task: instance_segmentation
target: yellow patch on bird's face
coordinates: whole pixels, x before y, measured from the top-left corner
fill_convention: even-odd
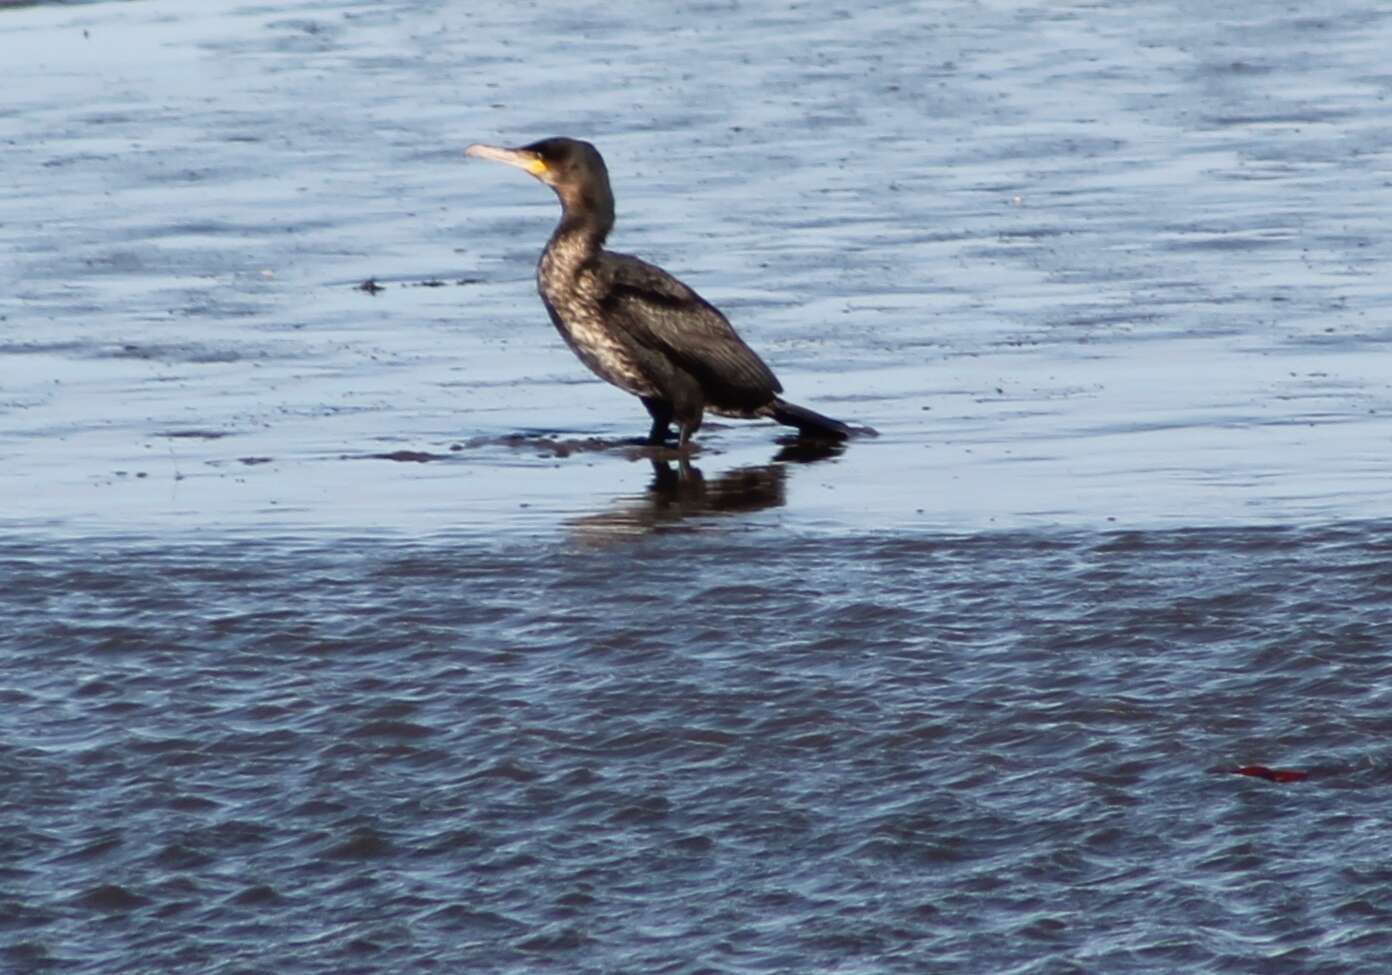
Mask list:
[[[527,163],[525,170],[534,176],[541,176],[546,174],[548,170],[546,163],[542,158],[536,157]]]

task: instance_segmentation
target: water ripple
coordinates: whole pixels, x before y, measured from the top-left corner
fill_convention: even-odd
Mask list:
[[[12,964],[35,967],[66,957],[70,932],[116,922],[154,958],[218,969],[220,957],[262,958],[255,944],[314,946],[290,972],[446,956],[461,965],[524,970],[544,962],[588,972],[619,956],[659,969],[715,951],[733,971],[860,960],[882,970],[1034,970],[1150,970],[1157,966],[1244,968],[1243,958],[1326,958],[1353,972],[1392,949],[1383,902],[1388,719],[1380,624],[1392,611],[1385,563],[1392,527],[1371,524],[1322,528],[790,540],[771,561],[759,536],[634,541],[624,574],[608,573],[613,551],[378,542],[358,544],[350,557],[316,543],[5,542],[8,683],[0,773]],[[1222,772],[1252,763],[1308,770],[1309,780],[1285,785]],[[722,580],[666,599],[680,578]],[[101,939],[81,971],[109,970]]]

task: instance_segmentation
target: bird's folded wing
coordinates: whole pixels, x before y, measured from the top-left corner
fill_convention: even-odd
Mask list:
[[[639,344],[661,352],[699,379],[709,395],[755,406],[761,405],[782,388],[764,362],[740,339],[723,315],[687,286],[661,269],[628,255],[605,253],[593,269],[601,292],[601,302],[607,320]]]

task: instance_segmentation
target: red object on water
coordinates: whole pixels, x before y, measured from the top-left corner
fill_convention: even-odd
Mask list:
[[[1290,769],[1274,769],[1259,765],[1250,765],[1231,770],[1235,774],[1257,777],[1275,782],[1295,782],[1305,780],[1308,776],[1308,772]]]

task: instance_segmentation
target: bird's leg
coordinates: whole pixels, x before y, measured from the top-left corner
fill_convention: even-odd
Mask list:
[[[679,432],[678,449],[684,452],[688,450],[690,438],[700,429],[702,417],[698,412],[693,419],[685,419],[679,420]]]
[[[702,427],[705,403],[705,397],[699,382],[693,375],[681,369],[674,369],[669,377],[675,421],[679,429],[678,449],[684,452],[689,449],[690,438]]]
[[[665,444],[669,434],[669,428],[673,415],[673,406],[668,402],[651,397],[642,397],[641,400],[653,419],[652,425],[648,439],[649,444],[659,446]]]

